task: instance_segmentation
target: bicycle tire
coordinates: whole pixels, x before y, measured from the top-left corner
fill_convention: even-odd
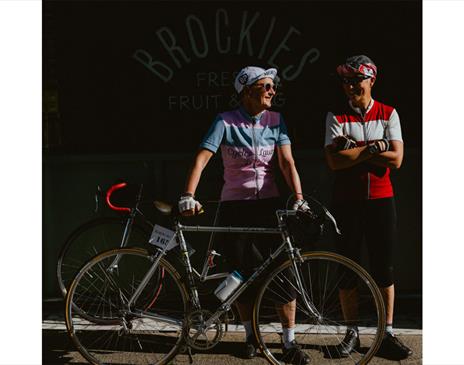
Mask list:
[[[280,364],[287,361],[283,354],[281,341],[278,336],[283,330],[276,309],[276,305],[290,302],[292,298],[292,286],[296,295],[295,338],[298,344],[311,358],[311,363],[328,364],[367,364],[374,355],[380,345],[385,330],[385,309],[381,293],[371,276],[359,265],[346,257],[330,252],[307,252],[301,254],[302,260],[297,265],[305,293],[299,292],[294,267],[289,259],[271,273],[259,292],[253,309],[253,328],[262,352],[271,364]],[[346,357],[341,357],[338,345],[343,341],[347,325],[354,325],[358,327],[361,347]],[[344,319],[340,298],[340,287],[343,283],[343,288],[351,288],[344,292],[356,295],[357,300],[350,302],[359,304],[352,307],[359,314],[348,319]],[[316,309],[316,316],[311,314],[303,299],[303,295],[310,298]]]
[[[102,217],[88,221],[77,228],[68,236],[58,255],[56,272],[58,285],[64,298],[66,296],[67,288],[75,275],[84,264],[97,254],[113,248],[117,248],[121,242],[127,218],[111,217]],[[126,247],[138,246],[148,242],[150,234],[140,225],[133,223],[132,230]]]
[[[139,297],[131,307],[131,313],[127,313],[127,302],[138,283],[153,263],[153,256],[146,250],[139,248],[120,248],[107,251],[96,256],[81,269],[70,286],[66,300],[66,308],[65,317],[68,334],[83,357],[92,364],[130,364],[134,365],[165,364],[175,356],[183,344],[184,323],[188,305],[188,295],[179,274],[169,262],[162,257],[156,270],[165,270],[164,283],[160,292],[158,285],[149,281]],[[177,325],[164,323],[149,316],[154,314],[167,316],[178,321]],[[119,258],[117,270],[107,270],[117,255]],[[85,311],[86,316],[82,317],[80,311],[75,311],[76,306]],[[157,297],[156,304],[151,302],[155,290]],[[153,304],[149,308],[146,303]],[[88,320],[91,316],[95,321]]]

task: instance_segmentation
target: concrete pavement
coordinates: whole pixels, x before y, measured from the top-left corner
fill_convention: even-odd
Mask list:
[[[66,332],[62,315],[58,314],[49,314],[44,317],[42,325],[43,331],[43,364],[47,365],[64,364],[88,364],[84,358],[78,352],[69,338]],[[230,326],[229,330],[221,341],[217,346],[205,353],[197,352],[193,353],[194,364],[203,365],[213,365],[222,364],[227,365],[250,364],[268,364],[262,355],[252,360],[244,359],[239,356],[240,350],[243,345],[244,334],[240,327]],[[408,346],[412,348],[414,353],[410,358],[402,361],[391,361],[378,357],[374,357],[370,364],[388,364],[417,365],[422,364],[422,330],[418,329],[414,329],[396,328],[396,335]],[[189,360],[188,356],[184,354],[179,354],[172,362],[172,364],[189,364]],[[318,364],[317,359],[313,359],[313,364]]]

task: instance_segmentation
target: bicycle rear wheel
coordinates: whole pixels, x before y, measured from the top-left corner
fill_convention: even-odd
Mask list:
[[[66,296],[67,289],[72,280],[83,264],[87,262],[97,254],[113,248],[118,248],[121,244],[127,219],[128,218],[106,217],[94,219],[83,224],[70,234],[59,253],[57,264],[57,280],[63,297]],[[126,247],[139,246],[148,242],[149,234],[139,225],[133,223],[131,232]]]
[[[162,258],[152,276],[136,301],[129,307],[129,300],[153,264],[154,256],[139,248],[123,248],[108,251],[96,256],[79,271],[69,288],[66,300],[66,324],[68,333],[81,354],[92,364],[165,364],[175,356],[183,342],[182,338],[185,314],[187,308],[188,296],[177,272],[167,261]],[[158,279],[161,274],[162,284]]]
[[[385,325],[384,305],[380,291],[368,273],[355,262],[337,254],[326,252],[308,252],[301,255],[303,261],[296,264],[296,269],[289,259],[271,274],[259,293],[255,303],[253,320],[255,333],[261,343],[264,355],[273,365],[291,361],[283,356],[281,340],[282,326],[278,308],[296,298],[295,339],[301,347],[311,358],[313,364],[365,364],[374,356],[383,336]],[[339,345],[342,344],[348,326],[357,326],[359,332],[360,346],[347,357],[342,358]],[[296,282],[301,278],[301,286]]]

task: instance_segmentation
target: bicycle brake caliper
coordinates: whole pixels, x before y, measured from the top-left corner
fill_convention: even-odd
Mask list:
[[[220,256],[222,255],[218,253],[214,250],[211,250],[208,257],[208,267],[211,268],[215,267],[217,265],[214,262],[215,255],[216,256]]]

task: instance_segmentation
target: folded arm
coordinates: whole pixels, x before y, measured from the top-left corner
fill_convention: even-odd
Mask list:
[[[403,142],[401,141],[393,140],[389,141],[390,145],[390,150],[385,152],[374,155],[368,162],[376,165],[390,168],[395,169],[399,169],[402,163],[404,151]]]
[[[332,145],[325,146],[325,154],[329,167],[333,170],[338,170],[348,168],[358,164],[365,161],[372,159],[372,155],[368,152],[367,146],[356,147],[350,149],[337,151]]]

